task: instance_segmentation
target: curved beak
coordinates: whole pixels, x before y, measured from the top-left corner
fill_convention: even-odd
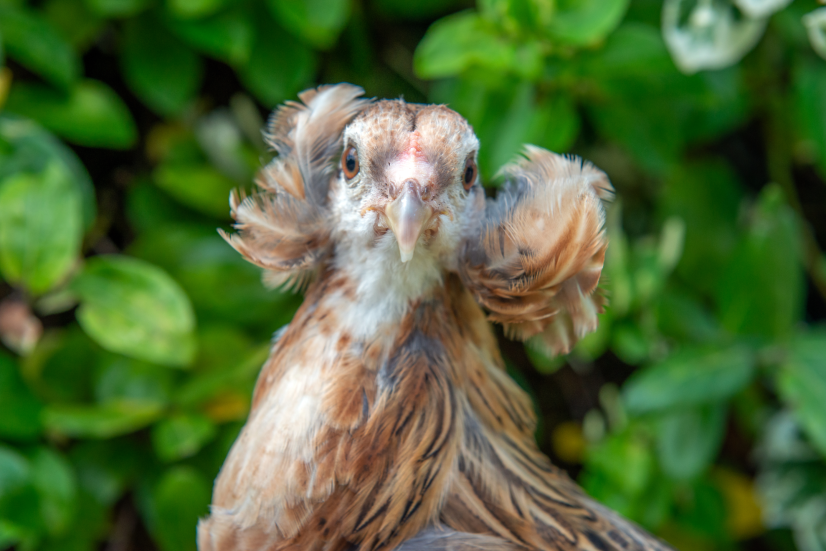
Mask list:
[[[398,197],[385,208],[385,212],[390,228],[393,232],[398,242],[402,262],[405,263],[412,259],[416,244],[426,224],[433,214],[433,209],[424,203],[420,197],[416,184],[412,182],[407,182]]]

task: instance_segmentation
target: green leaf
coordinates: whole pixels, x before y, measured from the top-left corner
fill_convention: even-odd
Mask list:
[[[826,493],[826,465],[821,457],[806,442],[791,414],[784,409],[768,421],[759,449],[760,468],[757,479],[763,515],[768,526],[792,528],[800,550],[813,551],[826,548],[826,536],[822,529],[826,521],[826,511],[823,506],[823,497]]]
[[[370,5],[375,8],[378,13],[389,16],[392,18],[398,18],[414,20],[428,20],[455,10],[462,4],[457,0],[419,0],[414,3],[409,2],[406,0],[377,0]]]
[[[159,166],[153,173],[153,180],[158,186],[181,202],[199,211],[217,218],[225,219],[229,217],[229,194],[237,185],[235,181],[229,178],[210,165],[206,164],[195,164],[187,162],[167,162]]]
[[[95,42],[105,23],[104,19],[91,11],[84,0],[47,0],[42,6],[42,14],[64,39],[68,41],[76,52],[84,52]]]
[[[43,418],[47,430],[66,437],[91,438],[107,438],[130,433],[150,425],[162,416],[163,410],[158,404],[150,402],[120,401],[97,406],[79,405],[67,405],[53,404],[46,407]]]
[[[574,72],[580,87],[587,81],[599,97],[586,103],[600,133],[627,148],[642,166],[658,173],[667,174],[673,164],[680,163],[680,153],[686,142],[714,137],[733,130],[749,116],[749,90],[745,85],[742,71],[738,67],[686,77],[676,69],[664,44],[661,32],[656,27],[628,21],[607,38],[604,48],[581,54],[575,69],[562,64],[561,76],[568,76],[565,71]]]
[[[216,436],[216,427],[208,418],[197,414],[182,414],[165,419],[153,427],[152,434],[152,443],[156,454],[162,461],[169,462],[176,461],[194,455],[207,443]]]
[[[136,15],[148,7],[152,4],[152,0],[84,0],[89,10],[93,13],[102,17],[111,18],[124,18]]]
[[[75,444],[69,451],[69,456],[75,468],[80,486],[98,502],[108,507],[113,505],[127,490],[147,465],[152,465],[152,460],[145,449],[129,436],[113,440],[86,440]]]
[[[162,267],[169,271],[187,291],[199,313],[199,319],[210,318],[225,323],[234,323],[246,327],[253,334],[265,340],[273,329],[289,322],[302,299],[293,294],[266,290],[260,280],[260,269],[247,262],[230,247],[215,237],[215,226],[183,226],[165,224],[144,233],[130,246],[130,253]],[[228,281],[234,281],[233,285],[224,285]],[[214,292],[217,287],[223,290],[218,293]]]
[[[24,8],[4,3],[0,5],[0,30],[7,55],[22,65],[58,87],[69,88],[80,76],[80,62],[70,45],[44,20],[38,15]]]
[[[798,132],[811,156],[818,166],[822,177],[826,179],[826,104],[822,101],[826,94],[826,67],[822,61],[806,58],[802,58],[795,68],[793,74],[794,108]]]
[[[327,49],[334,44],[345,25],[350,13],[350,0],[267,0],[267,4],[274,16],[282,26],[302,38],[310,45],[320,49]]]
[[[165,405],[169,403],[174,383],[172,371],[160,365],[152,364],[113,354],[106,354],[98,369],[94,382],[94,389],[95,399],[100,403],[106,403],[112,401],[135,401]]]
[[[103,347],[111,351],[169,366],[184,366],[190,363],[195,353],[194,328],[195,320],[191,305],[185,293],[163,270],[139,260],[122,256],[103,256],[91,258],[70,286],[81,298],[81,305],[77,312],[77,318],[84,330]]]
[[[707,161],[702,163],[682,164],[672,170],[663,187],[663,194],[658,206],[662,219],[675,216],[685,221],[686,232],[683,253],[677,267],[678,273],[694,288],[707,293],[712,292],[722,273],[729,266],[732,253],[737,244],[738,237],[736,224],[737,216],[743,193],[735,174],[727,164],[717,161]]]
[[[199,51],[233,65],[243,65],[249,58],[254,39],[254,27],[248,11],[238,8],[201,19],[168,19],[166,22],[170,30]]]
[[[602,40],[616,28],[622,20],[630,4],[630,0],[559,0],[557,10],[553,15],[548,31],[551,38],[558,41],[578,46],[588,45]]]
[[[826,456],[826,387],[826,331],[820,330],[798,336],[791,343],[788,358],[778,375],[778,389],[783,400],[791,406],[798,420],[813,444],[822,454]]]
[[[65,534],[71,527],[74,517],[77,498],[77,482],[72,467],[64,457],[53,450],[45,447],[40,447],[33,451],[29,458],[31,467],[32,483],[39,496],[41,519],[49,534],[53,536]]]
[[[473,67],[485,69],[497,73],[515,72],[525,76],[536,76],[542,68],[542,58],[539,49],[520,47],[498,32],[495,26],[475,12],[465,11],[440,19],[431,26],[416,49],[414,63],[417,74],[422,78],[431,79],[457,75]]]
[[[202,475],[191,467],[180,466],[169,469],[152,488],[148,495],[141,500],[141,512],[148,527],[162,551],[196,551],[196,526],[199,518],[207,514],[210,500],[210,485]]]
[[[630,412],[644,413],[679,407],[721,402],[739,391],[752,381],[754,369],[754,355],[747,348],[737,345],[724,348],[715,346],[687,347],[659,363],[634,373],[623,388],[626,406]]]
[[[804,277],[802,261],[801,238],[795,212],[787,205],[779,187],[772,185],[764,188],[753,212],[748,229],[731,255],[725,271],[717,282],[716,299],[722,325],[732,333],[770,338],[787,336],[802,316],[804,297]]]
[[[28,460],[16,450],[0,443],[0,518],[4,518],[9,508],[13,507],[13,497],[26,485],[30,482],[31,472]]]
[[[40,172],[49,164],[55,162],[62,164],[71,176],[71,181],[80,193],[83,213],[83,224],[86,229],[90,228],[96,218],[96,202],[94,188],[90,177],[85,168],[73,151],[33,121],[9,114],[0,114],[0,182],[6,177],[21,172]]]
[[[653,455],[646,441],[632,430],[627,430],[621,433],[613,434],[592,448],[588,450],[586,460],[587,469],[593,473],[600,473],[610,484],[619,488],[628,496],[637,496],[642,494],[646,489],[654,473],[655,468]]]
[[[44,293],[64,279],[77,261],[79,255],[82,236],[81,201],[79,190],[71,181],[71,175],[62,164],[54,160],[39,174],[22,172],[0,181],[0,271],[10,283],[23,285],[35,294]]]
[[[703,473],[713,461],[719,451],[725,431],[726,419],[726,407],[720,403],[664,412],[657,425],[657,449],[660,462],[665,473],[675,479],[692,479]]]
[[[137,131],[130,112],[120,98],[104,83],[92,80],[86,80],[79,83],[65,94],[37,84],[19,82],[12,86],[6,106],[9,111],[34,119],[50,130],[71,142],[79,145],[117,149],[126,149],[133,145],[137,137]]]
[[[521,32],[542,30],[550,24],[556,8],[555,3],[541,0],[480,0],[477,7],[485,18],[500,26],[510,34],[514,35]]]
[[[214,13],[226,5],[229,0],[166,0],[165,4],[167,8],[175,17],[184,19],[205,17]]]
[[[169,116],[180,112],[194,100],[202,78],[203,64],[200,57],[171,33],[152,14],[128,20],[125,31],[122,62],[126,81],[129,86],[150,108],[163,115]]]
[[[102,351],[76,324],[72,324],[66,330],[46,331],[34,350],[23,360],[23,374],[38,395],[46,402],[80,402],[92,399],[92,369]]]
[[[257,98],[268,107],[273,107],[287,99],[293,97],[311,81],[316,69],[316,59],[312,51],[297,41],[288,33],[273,29],[275,25],[270,19],[261,17],[255,42],[248,62],[241,67],[238,74],[244,86],[254,93]]]
[[[22,379],[17,367],[11,358],[0,353],[0,438],[14,440],[28,440],[36,438],[40,434],[42,425],[40,418],[42,407],[41,403],[36,399]]]

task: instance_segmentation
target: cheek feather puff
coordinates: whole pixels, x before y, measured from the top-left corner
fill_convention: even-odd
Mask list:
[[[257,190],[247,198],[235,191],[230,197],[230,207],[238,233],[231,235],[219,230],[223,238],[249,261],[265,269],[265,281],[273,287],[282,285],[300,287],[306,286],[320,262],[330,251],[330,219],[327,196],[341,147],[341,135],[345,127],[370,101],[358,98],[364,93],[360,87],[346,85],[324,86],[300,94],[301,103],[289,102],[275,111],[268,125],[267,142],[279,155],[256,176]]]
[[[467,242],[459,272],[464,283],[489,313],[488,319],[503,324],[507,335],[522,340],[541,334],[541,341],[555,354],[567,353],[576,341],[597,328],[597,313],[602,312],[605,299],[597,290],[608,242],[605,234],[603,201],[612,197],[612,188],[605,174],[591,164],[574,157],[561,156],[533,146],[527,146],[524,158],[501,169],[506,181],[496,201],[489,202],[479,232]]]
[[[401,100],[368,102],[356,86],[341,84],[303,92],[300,103],[289,103],[275,112],[266,137],[279,156],[257,175],[258,191],[248,197],[232,194],[231,205],[237,233],[223,237],[248,260],[265,269],[271,284],[308,284],[304,302],[275,343],[257,381],[249,418],[230,452],[215,483],[210,515],[198,524],[198,547],[205,551],[668,551],[667,546],[590,498],[539,450],[533,438],[536,422],[530,398],[508,375],[489,321],[501,323],[513,338],[541,338],[552,351],[565,352],[595,325],[605,299],[596,291],[607,245],[602,202],[613,194],[606,175],[587,162],[528,146],[522,159],[502,169],[507,182],[496,200],[485,202],[475,165],[478,142],[463,117],[444,106],[410,105]],[[402,261],[394,227],[377,228],[361,211],[367,207],[371,217],[383,215],[409,221],[424,212],[437,222],[408,244],[417,253]],[[358,162],[348,163],[341,135],[359,152]],[[398,194],[406,207],[393,210]]]

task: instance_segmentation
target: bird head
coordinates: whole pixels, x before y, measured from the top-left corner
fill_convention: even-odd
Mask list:
[[[339,219],[339,231],[355,246],[384,251],[403,264],[416,262],[419,257],[450,259],[459,245],[472,197],[480,193],[477,163],[479,143],[470,126],[459,114],[444,106],[408,104],[401,100],[388,100],[371,103],[344,130],[342,151],[334,194],[333,208]]]

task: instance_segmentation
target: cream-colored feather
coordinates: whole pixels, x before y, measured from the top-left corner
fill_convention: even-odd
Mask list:
[[[265,269],[264,281],[271,286],[304,287],[312,277],[320,261],[330,253],[330,217],[326,205],[327,194],[341,144],[341,136],[344,126],[370,101],[357,98],[364,92],[361,88],[347,84],[324,86],[303,92],[300,97],[304,103],[291,102],[279,108],[271,118],[267,140],[279,155],[259,172],[255,182],[260,190],[245,198],[234,192],[229,203],[238,233],[231,236],[220,230],[222,237],[248,260]]]
[[[524,158],[503,168],[502,173],[507,180],[497,200],[488,204],[487,215],[478,233],[467,242],[466,256],[460,271],[463,280],[483,306],[489,310],[489,319],[503,324],[508,335],[523,340],[541,333],[545,344],[555,353],[567,352],[577,340],[596,328],[597,314],[603,310],[604,298],[596,291],[608,242],[604,230],[604,211],[601,200],[612,197],[612,188],[605,174],[592,165],[575,157],[562,156],[534,146],[527,146]]]

